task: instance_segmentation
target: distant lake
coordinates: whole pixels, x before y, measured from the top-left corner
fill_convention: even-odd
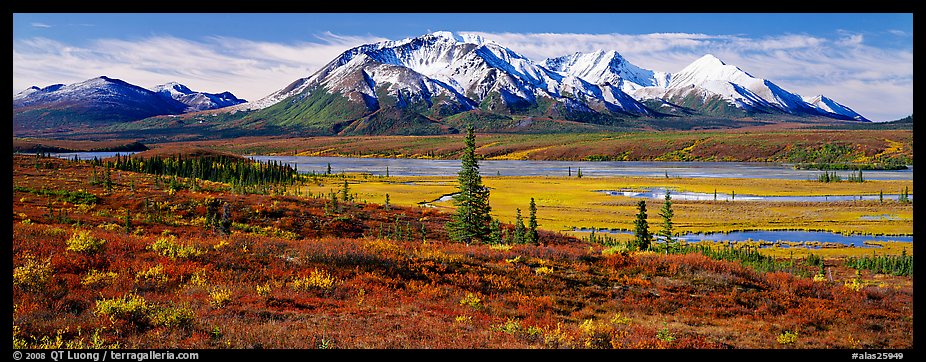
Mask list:
[[[846,201],[879,200],[882,196],[884,200],[899,200],[900,194],[867,195],[835,195],[813,196],[762,196],[743,194],[738,194],[734,195],[725,193],[717,193],[715,199],[715,194],[711,193],[684,192],[668,190],[673,200],[692,200],[711,201],[716,199],[718,201],[761,201],[784,202],[825,202]],[[667,189],[658,187],[645,190],[602,190],[600,191],[613,196],[622,196],[638,198],[644,198],[661,200],[665,198]],[[912,193],[908,198],[913,199]]]
[[[790,164],[746,162],[666,162],[644,161],[542,161],[520,160],[481,160],[479,164],[482,176],[569,176],[570,170],[574,177],[580,168],[585,177],[625,176],[699,178],[753,178],[807,180],[815,179],[823,172],[815,170],[796,170]],[[385,175],[387,167],[391,176],[456,176],[460,168],[460,160],[444,160],[389,158],[314,157],[306,156],[259,156],[247,156],[254,160],[266,162],[271,160],[291,165],[303,173],[325,173],[330,163],[332,173],[368,173],[374,175]],[[867,180],[913,180],[913,166],[903,170],[881,170],[862,171]],[[72,152],[68,153],[51,153],[53,157],[87,159],[112,157],[117,154],[130,155],[136,152]],[[845,178],[853,171],[835,171]]]
[[[480,172],[483,176],[569,176],[570,170],[574,177],[580,168],[584,176],[593,177],[622,176],[663,177],[667,174],[671,177],[692,178],[763,178],[772,179],[815,180],[823,171],[809,170],[795,170],[792,165],[773,163],[728,162],[664,162],[642,161],[541,161],[519,160],[483,160],[479,162]],[[387,166],[391,176],[456,176],[460,168],[460,160],[403,159],[399,158],[355,158],[333,157],[283,156],[248,156],[254,160],[283,162],[298,168],[301,173],[325,173],[330,162],[332,173],[369,173],[375,175],[385,175]],[[913,170],[912,166],[905,170],[879,171],[863,171],[864,177],[869,180],[913,180]],[[838,174],[846,178],[853,171],[837,171]]]
[[[860,235],[845,235],[837,233],[818,231],[774,231],[759,230],[755,231],[739,231],[727,233],[690,233],[677,236],[677,240],[681,240],[689,242],[710,241],[728,241],[732,242],[757,241],[807,242],[836,243],[858,247],[867,247],[863,242],[870,241],[885,242],[889,241],[913,243],[913,236],[882,236]],[[595,234],[632,234],[632,231],[599,229]],[[572,231],[591,233],[591,229],[578,228]]]

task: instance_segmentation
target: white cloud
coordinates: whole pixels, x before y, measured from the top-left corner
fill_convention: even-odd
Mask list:
[[[836,44],[849,47],[860,46],[864,40],[863,34],[850,34],[845,36],[837,41]]]
[[[874,120],[887,120],[900,118],[913,113],[912,88],[913,63],[912,42],[908,49],[883,49],[867,44],[861,34],[841,32],[834,38],[795,34],[753,38],[741,35],[717,35],[690,33],[614,34],[546,33],[499,33],[469,32],[497,42],[534,60],[599,49],[616,50],[632,63],[647,69],[675,72],[708,52],[731,64],[736,65],[754,76],[771,80],[784,88],[805,96],[824,94]],[[345,50],[358,45],[386,40],[376,36],[339,35],[326,32],[309,41],[297,43],[276,43],[226,37],[212,37],[194,40],[163,36],[133,40],[101,39],[85,46],[78,47],[45,38],[13,40],[13,94],[33,85],[44,86],[56,83],[72,83],[103,75],[121,79],[147,88],[170,81],[178,81],[196,90],[211,92],[230,91],[242,98],[257,100],[285,86],[298,78],[307,77]]]
[[[346,36],[325,33],[317,37],[318,41],[289,44],[256,41],[224,37],[212,37],[197,41],[166,36],[152,37],[138,40],[100,39],[87,46],[77,47],[46,38],[32,38],[14,41],[13,52],[13,94],[33,85],[44,86],[56,83],[73,83],[103,75],[124,80],[143,87],[150,87],[171,81],[178,81],[195,90],[214,92],[229,90],[237,96],[250,100],[257,100],[285,86],[296,79],[308,76],[345,50],[358,45],[384,40],[376,37]]]
[[[52,26],[47,24],[35,22],[30,24],[32,27],[39,28],[51,28]]]

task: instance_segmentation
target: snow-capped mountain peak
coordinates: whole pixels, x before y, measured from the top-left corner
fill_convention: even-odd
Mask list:
[[[434,31],[418,38],[432,38],[444,41],[458,43],[466,43],[478,45],[481,45],[489,43],[493,43],[498,44],[493,41],[486,39],[480,35],[469,33],[456,33],[449,31]],[[404,41],[411,41],[417,38],[409,38]]]
[[[804,100],[818,110],[834,115],[846,117],[846,118],[861,121],[868,121],[867,119],[850,108],[839,103],[823,95],[818,95],[813,97],[804,97]]]
[[[192,90],[186,86],[177,82],[169,82],[155,87],[151,90],[164,98],[178,101],[188,106],[186,112],[198,111],[221,108],[245,103],[245,100],[239,99],[229,92],[225,92],[216,94],[203,92],[197,92]]]
[[[711,54],[707,54],[696,60],[678,72],[673,74],[672,79],[668,87],[670,88],[691,85],[702,85],[708,82],[717,81],[722,81],[742,85],[749,83],[763,82],[762,79],[756,78],[735,66],[726,64],[718,58]]]
[[[554,71],[579,77],[594,84],[603,84],[608,83],[616,86],[626,93],[631,93],[636,90],[645,87],[666,87],[672,75],[664,72],[659,72],[642,68],[630,63],[616,51],[598,50],[587,53],[576,52],[570,55],[545,60],[543,64],[547,68]]]
[[[14,107],[40,103],[83,100],[89,99],[102,100],[111,99],[144,98],[153,94],[149,91],[121,80],[105,76],[101,76],[76,83],[67,85],[61,84],[56,84],[41,88],[34,86],[16,95],[13,99]]]
[[[728,64],[725,63],[717,57],[710,53],[703,56],[691,64],[700,64],[708,66],[723,66]]]
[[[749,112],[783,112],[793,114],[807,113],[816,114],[815,108],[805,102],[799,95],[787,91],[775,84],[767,80],[755,77],[735,66],[727,64],[710,53],[696,60],[677,73],[673,74],[670,82],[665,92],[660,98],[686,103],[693,105],[694,99],[699,99],[704,103],[718,98],[733,107]]]
[[[537,104],[539,98],[550,98],[572,110],[593,112],[584,102],[594,98],[597,105],[595,109],[637,114],[649,114],[647,109],[619,89],[610,89],[608,84],[595,85],[588,82],[564,79],[569,75],[552,71],[513,50],[475,34],[437,31],[414,38],[363,45],[345,51],[313,75],[299,80],[265,98],[251,104],[239,106],[238,109],[261,109],[290,98],[296,102],[314,92],[322,91],[344,95],[351,101],[363,99],[366,106],[372,110],[379,106],[378,98],[382,95],[394,97],[404,105],[410,100],[419,100],[431,108],[435,99],[453,104],[453,108],[459,110],[473,109],[490,97],[493,104],[500,102],[507,107],[523,107]],[[609,56],[621,59],[617,53],[602,51],[599,57]]]
[[[180,114],[186,106],[172,99],[165,99],[156,93],[121,80],[105,76],[101,76],[80,82],[66,85],[53,85],[40,89],[30,88],[29,94],[13,98],[14,129],[27,129],[35,127],[73,127],[79,125],[94,125],[136,120],[153,116],[169,114]],[[55,112],[44,112],[51,109]]]
[[[233,109],[262,109],[287,100],[287,104],[293,104],[312,97],[313,92],[340,94],[353,103],[362,100],[370,112],[381,107],[379,98],[385,95],[401,106],[421,101],[429,109],[436,98],[453,104],[453,110],[467,110],[476,107],[509,111],[521,109],[536,110],[542,99],[553,99],[555,107],[571,112],[621,112],[638,115],[654,115],[639,101],[659,99],[665,108],[682,107],[686,113],[704,111],[720,114],[783,113],[819,116],[832,114],[771,82],[754,76],[734,65],[728,64],[711,54],[706,54],[674,74],[646,69],[633,64],[616,51],[601,49],[584,53],[580,52],[536,62],[507,47],[474,34],[436,31],[418,37],[362,45],[345,51],[315,73],[255,102],[239,106]],[[486,106],[500,101],[506,107]]]
[[[465,42],[464,38],[459,35],[449,31],[436,31],[426,35],[432,37],[444,39],[451,41],[458,42]]]
[[[39,92],[43,89],[36,86],[32,86],[14,95],[13,98],[14,101],[25,98],[34,93]]]
[[[177,82],[169,82],[154,87],[152,90],[158,93],[179,94],[190,94],[194,93],[193,91],[184,85]]]

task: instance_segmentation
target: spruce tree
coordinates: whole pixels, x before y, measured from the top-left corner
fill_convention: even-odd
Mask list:
[[[478,241],[484,242],[488,241],[490,232],[490,220],[489,189],[482,185],[478,162],[475,152],[476,145],[475,140],[474,128],[471,124],[467,129],[467,135],[465,139],[465,146],[461,160],[461,169],[458,174],[459,192],[452,198],[456,208],[456,212],[448,225],[449,233],[452,240],[469,244]]]
[[[349,198],[349,190],[348,181],[344,179],[341,192],[343,201],[346,202],[350,201]]]
[[[231,224],[232,226],[230,206],[228,202],[225,202],[223,205],[222,215],[220,225],[220,230],[223,235],[231,235]]]
[[[331,205],[332,209],[338,212],[340,211],[340,207],[339,209],[337,194],[332,190],[329,190],[329,193]]]
[[[538,244],[539,240],[539,236],[537,231],[536,206],[534,198],[531,198],[529,206],[529,215],[528,228],[527,239],[528,243],[534,244]]]
[[[498,244],[503,243],[503,239],[502,234],[500,222],[497,218],[493,218],[490,224],[490,230],[489,241],[493,244]]]
[[[637,203],[639,212],[636,216],[635,224],[635,239],[633,245],[637,250],[644,250],[648,249],[652,240],[652,235],[649,233],[646,210],[646,204],[644,200],[642,200]]]
[[[513,236],[513,243],[518,244],[525,242],[526,234],[526,230],[521,214],[520,208],[516,208],[515,226]]]
[[[671,207],[672,203],[670,193],[667,189],[665,197],[665,202],[659,213],[663,220],[662,227],[659,234],[665,238],[666,248],[667,253],[673,246],[672,219],[674,213]]]
[[[132,222],[130,211],[129,209],[126,209],[125,213],[124,222],[124,228],[126,233],[129,234],[133,231],[133,227]]]

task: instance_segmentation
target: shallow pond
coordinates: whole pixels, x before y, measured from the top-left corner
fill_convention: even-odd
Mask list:
[[[868,195],[833,195],[811,196],[763,196],[743,194],[708,193],[686,192],[669,190],[656,187],[643,190],[599,190],[611,196],[622,196],[638,198],[659,199],[664,199],[668,190],[672,200],[729,201],[760,201],[783,202],[825,202],[865,200],[879,200],[882,196],[884,200],[899,200],[900,194]],[[913,199],[912,193],[908,198]]]
[[[776,163],[738,162],[664,162],[642,161],[540,161],[518,160],[483,160],[479,162],[482,176],[576,176],[580,168],[584,176],[594,177],[617,176],[669,177],[688,178],[759,178],[808,180],[815,179],[822,172],[814,170],[795,170],[793,165]],[[460,160],[445,160],[386,158],[316,157],[304,156],[266,156],[256,155],[249,158],[259,161],[272,160],[292,165],[303,173],[326,173],[329,163],[333,173],[367,173],[375,175],[385,175],[387,171],[393,176],[456,176],[460,168]],[[871,180],[913,180],[913,166],[905,170],[883,171],[864,171],[865,178]],[[76,156],[80,159],[107,158],[117,154],[128,155],[136,152],[73,152],[69,153],[51,153],[52,156],[71,159]],[[836,171],[840,175],[847,178],[851,171]]]
[[[575,176],[580,168],[584,176],[594,177],[615,176],[669,177],[688,178],[758,178],[808,180],[816,179],[822,171],[808,170],[795,170],[792,165],[771,163],[727,162],[674,162],[618,161],[599,162],[587,161],[539,161],[517,160],[483,160],[479,162],[480,172],[483,176],[567,176]],[[302,173],[325,173],[329,164],[333,173],[369,173],[375,175],[385,175],[387,167],[391,176],[456,176],[460,168],[460,160],[401,159],[397,158],[353,158],[331,157],[279,156],[250,156],[250,158],[261,161],[273,160],[295,166]],[[865,178],[871,180],[913,180],[913,170],[912,166],[905,170],[887,171],[864,171]],[[837,171],[837,174],[847,178],[851,171]]]
[[[819,247],[818,243],[835,243],[847,246],[852,245],[856,247],[869,247],[864,243],[873,241],[882,242],[892,241],[899,242],[913,242],[913,236],[883,236],[861,235],[849,235],[820,231],[797,231],[787,230],[777,231],[755,230],[753,231],[740,231],[725,233],[688,233],[676,237],[677,239],[689,242],[710,241],[728,241],[732,242],[757,241],[800,243],[801,242],[810,247]],[[609,229],[597,229],[595,234],[632,234],[632,231]],[[572,231],[591,233],[592,229],[578,228]]]

